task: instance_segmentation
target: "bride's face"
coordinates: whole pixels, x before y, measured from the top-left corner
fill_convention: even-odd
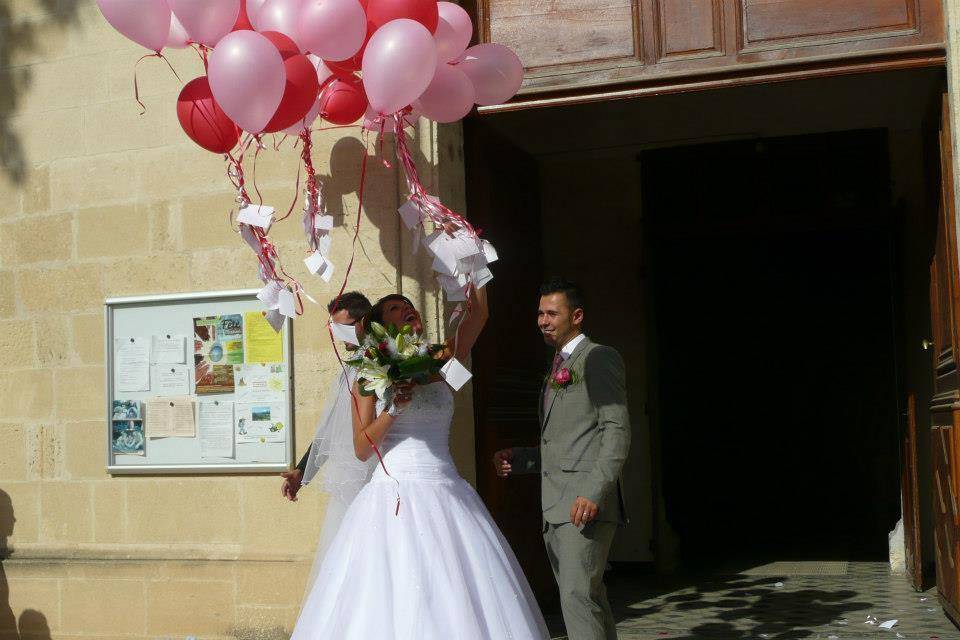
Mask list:
[[[392,324],[398,327],[405,325],[410,325],[414,332],[421,333],[423,329],[421,316],[417,310],[411,305],[405,301],[401,300],[390,300],[384,305],[383,314],[384,323],[388,325]]]

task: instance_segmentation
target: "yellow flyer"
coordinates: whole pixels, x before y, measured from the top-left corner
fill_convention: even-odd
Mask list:
[[[247,363],[267,363],[282,362],[283,355],[282,340],[282,332],[275,331],[267,321],[261,311],[253,311],[244,313],[245,335],[246,341],[245,350]]]

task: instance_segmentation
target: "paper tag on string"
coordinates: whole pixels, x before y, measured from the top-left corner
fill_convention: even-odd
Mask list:
[[[304,262],[311,274],[318,275],[322,275],[323,272],[327,267],[328,262],[324,256],[320,251],[316,251],[305,259]]]
[[[330,321],[331,331],[335,339],[342,341],[349,344],[359,346],[360,342],[357,336],[355,325],[346,325]]]
[[[438,256],[436,256],[432,264],[432,269],[437,272],[445,276],[452,277],[456,277],[458,274],[458,270],[456,267],[456,261],[453,261],[453,268],[451,268],[450,261],[442,259]]]
[[[273,281],[269,281],[258,293],[256,297],[261,300],[268,309],[274,309],[278,308],[279,304],[278,300],[281,289],[279,285]]]
[[[259,254],[261,250],[260,242],[249,225],[243,224],[240,227],[240,234],[242,238],[251,248],[255,253]]]
[[[411,230],[417,227],[421,222],[421,212],[419,207],[413,200],[409,200],[401,206],[398,211],[406,227]]]
[[[453,389],[458,391],[472,378],[472,374],[455,358],[451,358],[440,371],[441,376]]]
[[[335,268],[333,263],[326,259],[325,263],[325,267],[323,271],[319,274],[322,280],[328,283],[331,281]]]
[[[267,312],[264,316],[266,320],[276,332],[280,332],[283,326],[285,320],[285,316],[275,309]]]
[[[318,239],[318,250],[325,255],[329,255],[332,244],[332,237],[328,234],[321,234]]]
[[[294,294],[288,290],[285,289],[280,291],[279,296],[279,304],[278,309],[281,314],[288,317],[293,318],[296,316],[296,303]]]
[[[483,240],[482,243],[483,249],[483,253],[485,257],[487,264],[492,263],[498,260],[498,255],[495,248],[489,241]]]
[[[274,208],[267,206],[263,206],[248,204],[240,209],[236,221],[268,230],[273,222],[273,216]]]
[[[329,231],[334,228],[334,217],[330,215],[320,215],[315,217],[314,225],[315,224],[315,229]]]
[[[494,278],[492,273],[488,268],[484,268],[474,272],[473,279],[474,284],[477,289],[481,289]]]

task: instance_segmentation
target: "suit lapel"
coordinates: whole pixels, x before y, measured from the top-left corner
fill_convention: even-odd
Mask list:
[[[589,338],[585,336],[564,363],[561,368],[572,369],[573,365],[578,361],[590,343]],[[542,415],[541,424],[541,433],[545,428],[554,405],[561,394],[562,388],[552,392],[547,409],[546,413]],[[551,381],[548,378],[544,383],[543,393],[546,393]]]

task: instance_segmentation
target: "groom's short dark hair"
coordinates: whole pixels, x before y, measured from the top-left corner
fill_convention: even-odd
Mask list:
[[[540,289],[540,295],[545,296],[559,293],[563,293],[571,310],[579,309],[584,309],[584,297],[582,291],[578,285],[561,277],[553,277],[544,283]]]
[[[328,312],[331,314],[341,310],[346,310],[348,314],[352,319],[357,320],[362,318],[369,313],[372,307],[370,300],[362,293],[356,291],[352,291],[343,294],[330,300],[328,304]]]

